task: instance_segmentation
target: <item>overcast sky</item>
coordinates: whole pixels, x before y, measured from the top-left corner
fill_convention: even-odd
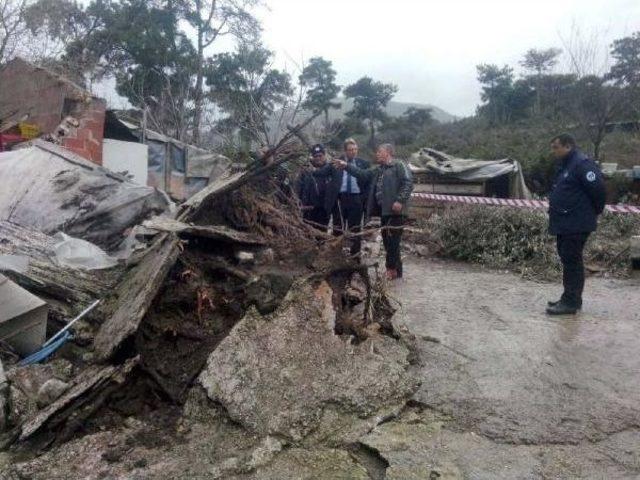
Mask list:
[[[479,87],[477,83],[475,66],[480,63],[491,63],[516,65],[528,48],[561,47],[560,35],[568,36],[573,22],[589,34],[596,32],[603,37],[603,44],[640,29],[640,0],[475,0],[266,0],[270,10],[262,13],[265,45],[277,52],[279,64],[294,70],[297,62],[319,55],[333,61],[340,84],[345,85],[365,75],[399,85],[396,100],[434,104],[457,116],[472,115],[479,100]]]

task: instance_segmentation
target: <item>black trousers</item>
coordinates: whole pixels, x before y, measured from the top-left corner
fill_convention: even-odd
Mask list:
[[[343,234],[345,230],[350,233],[359,233],[361,230],[364,208],[362,195],[358,194],[351,194],[341,193],[332,211],[333,219],[333,227],[334,235],[338,236]],[[350,251],[351,255],[359,254],[361,250],[361,237],[357,236],[351,241]]]
[[[303,214],[303,218],[308,221],[311,222],[313,227],[321,231],[326,232],[329,222],[330,217],[325,210],[324,207],[315,207],[310,210],[306,210]]]
[[[405,217],[400,215],[381,216],[382,235],[383,243],[386,253],[386,269],[394,269],[398,272],[398,276],[402,278],[402,271],[403,269],[401,257],[401,240],[403,232],[403,226],[405,223]],[[384,227],[390,227],[388,229]]]
[[[563,280],[564,292],[561,298],[562,302],[571,307],[579,309],[582,305],[582,296],[584,288],[585,278],[585,273],[583,259],[583,251],[590,233],[580,233],[582,234],[557,235],[557,248],[563,267]]]

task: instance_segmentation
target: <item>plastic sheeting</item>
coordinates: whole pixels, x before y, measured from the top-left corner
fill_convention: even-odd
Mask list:
[[[0,176],[3,185],[0,189],[0,220],[5,220],[49,234],[62,231],[74,237],[83,239],[109,250],[121,243],[127,230],[146,219],[172,209],[173,205],[165,194],[153,188],[139,185],[81,158],[69,151],[52,144],[38,141],[32,147],[0,154]]]
[[[507,158],[499,160],[460,159],[430,148],[423,148],[410,157],[410,167],[413,172],[431,172],[443,176],[471,182],[481,182],[497,178],[509,174],[510,182],[510,192],[512,198],[530,199],[532,196],[525,183],[521,167],[518,161]]]
[[[64,267],[73,268],[79,268],[87,270],[98,270],[110,268],[116,266],[118,263],[117,259],[111,257],[96,245],[81,239],[71,237],[61,232],[57,232],[53,237],[56,242],[52,249],[53,257],[57,264]]]

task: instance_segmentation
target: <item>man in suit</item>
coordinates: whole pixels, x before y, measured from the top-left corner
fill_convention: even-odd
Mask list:
[[[331,213],[333,220],[333,229],[334,235],[341,235],[345,233],[357,233],[361,231],[364,209],[364,202],[368,188],[367,180],[359,179],[344,169],[337,169],[331,163],[315,171],[314,176],[328,177],[327,188],[325,199],[325,210]],[[358,157],[358,144],[354,139],[350,138],[344,141],[344,153],[339,159],[362,170],[367,170],[370,166],[368,161]],[[356,257],[360,255],[361,247],[361,237],[357,236],[352,240],[350,250],[352,256]]]

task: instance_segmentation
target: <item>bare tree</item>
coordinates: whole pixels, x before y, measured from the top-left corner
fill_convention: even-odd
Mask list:
[[[609,80],[611,57],[603,32],[595,30],[589,33],[583,32],[575,23],[571,29],[569,35],[561,38],[567,59],[566,69],[578,79],[572,86],[565,99],[565,111],[576,123],[592,143],[594,160],[600,161],[602,143],[607,133],[608,125],[622,109],[625,100],[620,89]]]
[[[25,21],[25,15],[30,3],[29,0],[0,0],[0,65],[1,65],[12,59],[19,50],[25,44],[25,40],[28,36],[28,30]]]
[[[196,82],[194,92],[193,132],[193,142],[197,145],[200,141],[200,132],[202,120],[204,100],[205,50],[212,46],[217,39],[223,36],[231,35],[241,39],[256,38],[260,30],[259,23],[249,10],[261,5],[261,0],[183,0],[184,14],[185,18],[196,31]]]

